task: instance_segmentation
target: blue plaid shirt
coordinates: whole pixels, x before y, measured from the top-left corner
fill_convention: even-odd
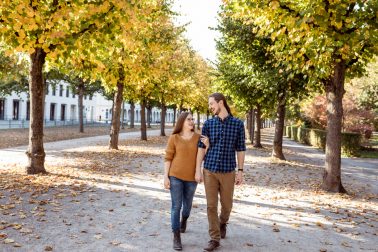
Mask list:
[[[223,121],[217,116],[205,122],[202,129],[202,135],[209,136],[210,146],[205,156],[204,168],[212,172],[228,173],[234,171],[236,167],[236,152],[246,151],[244,126],[242,121],[230,115],[229,114]],[[205,145],[199,141],[197,146],[205,149]]]

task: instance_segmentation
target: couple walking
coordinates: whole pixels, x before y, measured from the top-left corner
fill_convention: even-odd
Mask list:
[[[171,223],[173,234],[173,249],[182,250],[181,238],[180,234],[186,231],[187,222],[192,206],[192,202],[197,185],[197,183],[204,182],[207,204],[207,212],[210,240],[204,251],[215,251],[220,245],[220,239],[226,237],[226,229],[232,207],[233,199],[234,185],[240,185],[243,181],[243,169],[246,146],[245,141],[244,125],[242,121],[233,117],[224,96],[219,93],[209,95],[209,108],[215,116],[204,123],[201,136],[194,132],[194,124],[192,115],[187,112],[182,113],[179,117],[175,128],[168,141],[165,158],[164,181],[165,188],[170,189],[172,203],[171,212]],[[220,215],[218,218],[218,193],[220,197],[221,207]],[[200,170],[204,159],[203,172]],[[237,155],[237,163],[235,156],[235,151]],[[234,172],[237,166],[237,173]]]

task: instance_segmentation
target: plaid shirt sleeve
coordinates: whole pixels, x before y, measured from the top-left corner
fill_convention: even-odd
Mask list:
[[[245,132],[244,125],[242,121],[240,121],[239,129],[239,133],[237,138],[236,149],[237,152],[246,151],[245,136]]]
[[[203,135],[209,137],[209,130],[208,126],[207,121],[206,121],[203,126],[201,135]],[[198,146],[200,148],[206,149],[204,148],[206,148],[205,143],[204,145],[201,141],[201,139],[199,139],[197,147]]]

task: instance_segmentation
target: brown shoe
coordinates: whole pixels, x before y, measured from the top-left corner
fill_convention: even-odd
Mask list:
[[[181,233],[185,233],[186,230],[188,217],[182,217],[182,220],[180,224],[180,231]]]
[[[182,250],[182,246],[180,234],[180,233],[179,229],[178,231],[174,231],[173,234],[173,249],[177,251],[181,251]]]
[[[220,234],[222,239],[226,237],[227,226],[226,222],[225,224],[220,224]]]
[[[206,248],[205,247],[203,251],[207,252],[216,250],[219,246],[220,248],[220,244],[219,241],[214,240],[210,240],[208,243],[208,246]]]

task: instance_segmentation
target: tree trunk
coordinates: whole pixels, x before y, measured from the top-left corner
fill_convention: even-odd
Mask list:
[[[152,114],[152,107],[153,106],[149,105],[147,107],[147,127],[150,128],[151,128]]]
[[[134,124],[135,110],[135,105],[133,101],[131,101],[130,104],[130,128],[134,128]]]
[[[251,122],[251,118],[250,114],[251,112],[252,111],[248,110],[245,115],[246,120],[245,131],[247,133],[246,137],[247,135],[249,140],[250,140],[250,132]]]
[[[255,138],[255,142],[253,146],[256,148],[262,148],[261,141],[261,106],[259,105],[257,105],[256,112],[256,129]]]
[[[200,112],[198,109],[197,114],[197,130],[198,130],[202,129],[200,127]]]
[[[112,114],[112,119],[110,133],[109,149],[118,149],[118,145],[120,126],[121,113],[123,100],[123,88],[124,90],[123,78],[121,77],[118,81],[117,85],[117,89],[114,95],[113,107]]]
[[[251,140],[252,138],[251,143],[252,145],[254,142],[255,126],[255,109],[252,109],[251,112],[251,128],[250,130]]]
[[[341,182],[341,132],[343,112],[342,102],[343,96],[345,92],[344,87],[346,62],[342,61],[335,65],[334,73],[332,77],[325,83],[325,87],[327,99],[327,125],[326,148],[326,152],[325,169],[323,175],[323,179],[322,188],[327,191],[342,193],[347,193]]]
[[[80,79],[80,82],[78,86],[78,108],[79,126],[79,131],[80,133],[84,133],[84,128],[83,115],[84,111],[83,113],[84,108],[83,104],[84,90],[85,89],[84,80],[82,79]]]
[[[277,115],[275,127],[275,132],[273,144],[273,149],[272,156],[279,159],[284,160],[285,160],[285,158],[282,150],[283,136],[284,121],[285,117],[286,96],[286,91],[281,91],[283,92],[279,94],[277,98],[278,102],[277,111]]]
[[[125,105],[123,100],[122,104],[121,119],[121,129],[124,129],[125,112]]]
[[[161,131],[160,136],[166,136],[165,131],[165,119],[167,107],[166,106],[163,102],[161,105],[161,122],[160,127],[161,125]]]
[[[253,143],[253,139],[251,130],[252,126],[252,117],[253,109],[250,109],[247,113],[246,118],[247,116],[247,123],[246,128],[247,126],[246,132],[248,132],[248,136],[251,143],[252,145]]]
[[[146,140],[147,142],[147,135],[146,118],[146,112],[145,114],[146,108],[146,104],[145,100],[142,100],[141,105],[141,140]]]
[[[45,62],[46,54],[42,48],[36,48],[34,53],[30,55],[31,62],[29,91],[30,95],[30,116],[29,139],[29,144],[28,149],[26,152],[28,159],[28,164],[26,167],[27,174],[31,174],[46,173],[44,165],[45,159],[45,155],[43,143],[43,134],[44,104],[44,95],[45,97],[43,74],[43,66]]]
[[[183,107],[183,103],[181,103],[179,107],[179,114],[180,114],[184,111]]]
[[[176,119],[177,110],[176,105],[173,109],[173,127],[175,127]]]

